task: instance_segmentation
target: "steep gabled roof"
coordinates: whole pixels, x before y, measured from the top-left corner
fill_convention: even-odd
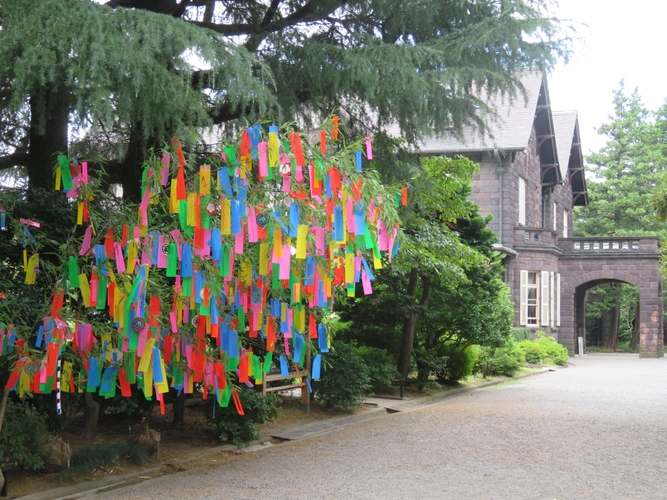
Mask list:
[[[572,187],[574,205],[588,205],[588,197],[585,179],[583,158],[580,138],[579,133],[578,116],[576,111],[560,111],[558,112],[553,112],[553,120],[555,133],[558,138],[558,155],[561,172],[564,179],[568,176]]]
[[[482,136],[471,126],[464,127],[460,137],[455,137],[454,134],[425,140],[419,147],[419,152],[423,154],[447,154],[482,151],[491,151],[495,148],[504,151],[518,151],[526,149],[535,118],[536,111],[542,90],[544,81],[543,75],[537,73],[527,73],[520,79],[525,91],[525,97],[520,93],[513,99],[506,95],[502,96],[498,94],[490,97],[483,94],[479,97],[487,102],[491,108],[496,110],[497,117],[488,121],[486,133]]]

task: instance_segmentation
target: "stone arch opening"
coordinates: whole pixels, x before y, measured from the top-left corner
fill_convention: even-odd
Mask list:
[[[613,352],[639,351],[640,331],[640,317],[641,307],[638,287],[626,281],[607,279],[598,279],[581,284],[575,290],[575,317],[577,336],[583,337],[584,344],[587,351],[598,349]]]
[[[656,282],[644,280],[630,273],[610,270],[599,270],[594,272],[584,273],[570,279],[567,285],[572,294],[573,301],[572,308],[574,328],[573,342],[574,352],[578,352],[577,337],[585,337],[585,299],[587,291],[602,284],[616,282],[625,283],[635,286],[639,292],[638,328],[639,332],[639,357],[660,357],[664,355],[663,349],[662,308],[662,284],[660,279]]]

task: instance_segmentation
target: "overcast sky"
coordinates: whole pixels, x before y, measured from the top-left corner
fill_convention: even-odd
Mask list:
[[[577,36],[582,37],[575,45],[575,55],[567,66],[561,65],[548,79],[553,110],[578,110],[582,144],[584,155],[601,148],[605,142],[604,137],[597,134],[595,129],[605,122],[612,111],[612,90],[616,89],[620,80],[625,79],[627,92],[637,86],[644,103],[649,109],[655,110],[661,106],[667,96],[667,63],[664,53],[667,37],[667,2],[663,0],[560,0],[555,12],[558,17],[570,19],[588,26],[579,26]]]

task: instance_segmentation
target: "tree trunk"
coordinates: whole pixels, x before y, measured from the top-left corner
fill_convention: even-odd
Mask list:
[[[414,335],[416,320],[416,314],[414,311],[415,299],[418,277],[417,269],[413,268],[410,273],[408,287],[406,295],[409,297],[408,308],[404,315],[402,339],[398,363],[398,370],[403,379],[407,379],[409,373],[412,350],[414,339]]]
[[[619,326],[620,314],[620,310],[619,306],[616,306],[606,313],[609,315],[609,335],[607,339],[607,349],[616,352]]]
[[[4,420],[7,404],[8,404],[9,390],[5,389],[3,393],[2,400],[0,403],[0,431],[1,431]]]
[[[639,318],[640,310],[640,305],[638,302],[635,306],[635,316],[633,324],[633,332],[630,343],[630,347],[635,350],[638,346],[640,341],[640,316]]]
[[[181,390],[181,394],[173,398],[173,410],[174,414],[173,419],[173,423],[177,424],[181,424],[185,422],[185,391]]]
[[[63,91],[55,93],[36,94],[30,97],[30,109],[31,113],[29,133],[29,156],[27,164],[28,180],[30,191],[36,188],[53,189],[54,178],[53,174],[57,153],[67,154],[68,148],[68,130],[69,110],[67,102],[67,96]]]
[[[408,378],[414,342],[416,326],[421,313],[420,309],[426,305],[430,292],[430,280],[428,276],[418,274],[417,270],[413,268],[410,273],[407,294],[410,298],[408,304],[408,309],[405,314],[403,326],[403,334],[401,344],[401,350],[399,355],[398,370],[404,380]],[[420,277],[422,284],[422,293],[418,304],[416,304],[416,298],[417,284]]]
[[[93,398],[93,394],[86,391],[84,400],[85,404],[85,424],[83,436],[85,440],[92,440],[96,434],[100,405]]]

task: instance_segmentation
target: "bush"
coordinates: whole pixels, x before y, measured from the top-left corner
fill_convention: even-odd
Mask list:
[[[46,451],[44,446],[49,435],[47,430],[46,419],[45,415],[41,414],[31,405],[23,401],[15,403],[10,400],[7,406],[3,424],[0,433],[0,462],[6,461],[15,462],[21,467],[33,470],[38,470],[42,468]]]
[[[523,340],[517,344],[522,351],[524,355],[525,359],[527,363],[536,364],[541,364],[547,356],[546,352],[541,345],[535,342],[528,340]]]
[[[531,330],[527,328],[511,328],[510,333],[515,342],[519,343],[525,340],[531,340]]]
[[[441,369],[436,371],[436,376],[439,381],[448,384],[453,384],[467,377],[473,373],[473,368],[478,360],[478,349],[474,346],[469,346],[464,349],[458,348],[452,350],[448,355]]]
[[[514,341],[510,339],[500,348],[480,347],[477,364],[475,366],[476,370],[482,373],[484,377],[492,375],[514,376],[521,367],[525,360],[522,350],[517,345]]]
[[[569,354],[566,348],[555,341],[552,337],[542,336],[538,336],[534,342],[537,345],[545,352],[545,357],[552,359],[555,364],[560,365],[566,364],[569,360]]]
[[[315,398],[328,408],[335,408],[351,413],[363,403],[365,393],[371,389],[370,381],[367,367],[356,353],[352,345],[334,341],[330,352],[323,356],[325,364],[319,381],[313,381],[313,389],[315,393]]]
[[[396,392],[396,388],[391,384],[401,378],[400,374],[397,369],[394,359],[383,349],[365,346],[355,347],[355,352],[366,366],[371,389],[374,393],[391,392]]]
[[[223,441],[230,441],[239,447],[244,442],[256,440],[260,435],[254,423],[261,423],[278,415],[278,406],[280,399],[276,394],[270,393],[265,396],[261,393],[249,388],[242,387],[237,390],[245,415],[239,415],[232,400],[228,407],[220,407],[214,399],[210,397],[210,404],[206,406],[208,419],[216,428],[219,438]]]

